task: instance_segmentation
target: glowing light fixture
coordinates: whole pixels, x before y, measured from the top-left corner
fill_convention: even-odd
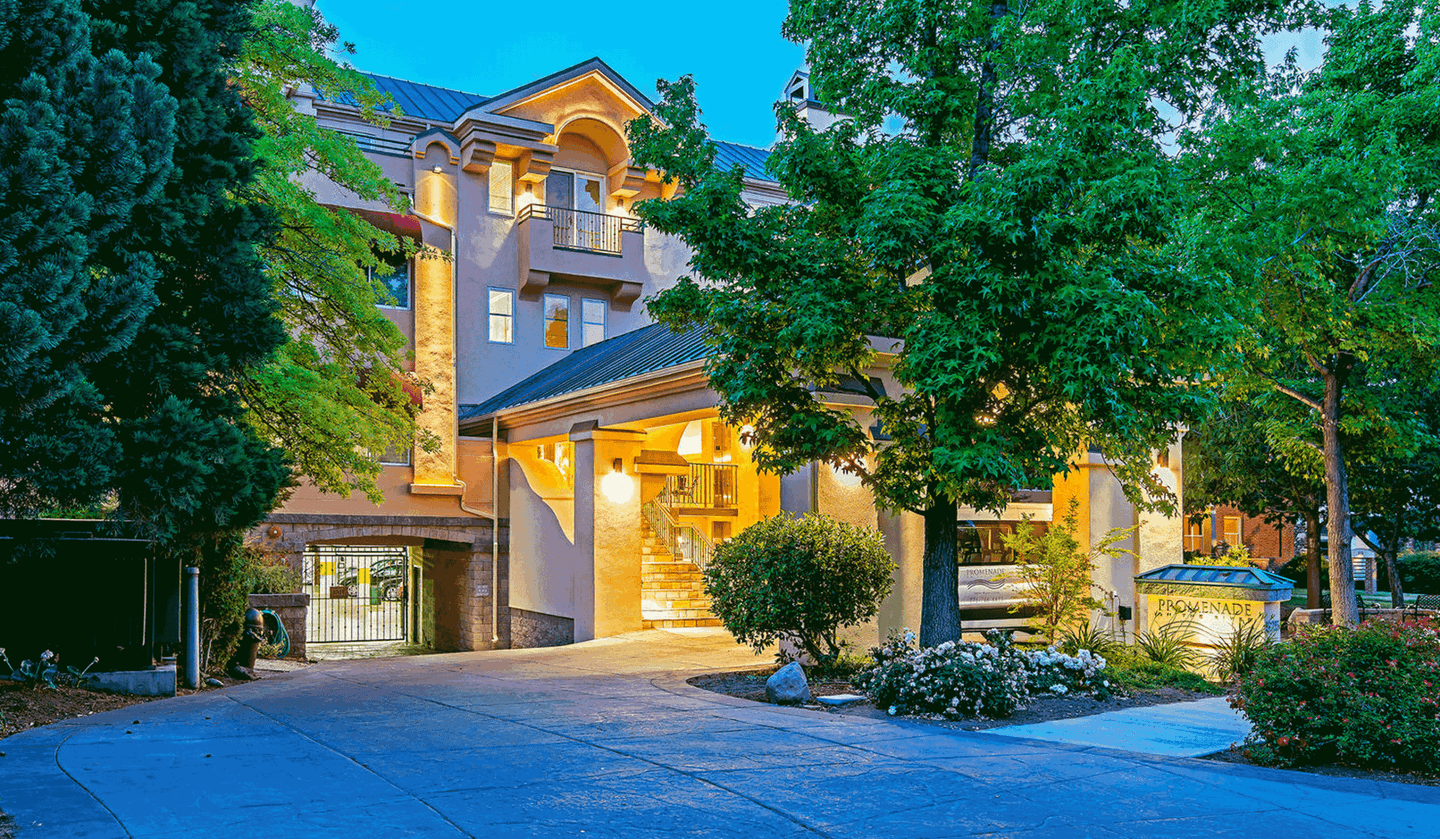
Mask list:
[[[859,487],[862,482],[861,476],[854,472],[847,470],[840,464],[832,462],[831,467],[832,474],[837,483],[847,488],[852,488]]]
[[[739,436],[739,444],[748,451],[754,447],[756,430],[754,426],[749,424],[744,424],[741,429]]]
[[[437,164],[432,167],[432,172],[438,174],[442,173],[443,169],[441,165]]]
[[[601,491],[610,502],[617,504],[621,504],[630,500],[634,493],[634,480],[623,472],[623,458],[615,458],[613,462],[613,472],[605,475],[601,481]]]

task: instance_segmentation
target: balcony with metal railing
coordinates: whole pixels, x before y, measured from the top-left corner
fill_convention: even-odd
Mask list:
[[[658,499],[662,505],[682,515],[733,516],[738,515],[739,495],[738,489],[739,477],[738,467],[732,464],[691,463],[688,474],[667,476],[665,488]]]
[[[613,302],[625,306],[638,298],[647,275],[644,260],[644,230],[640,221],[631,217],[530,203],[521,209],[516,219],[520,249],[519,280],[521,293],[534,294],[544,290],[553,279],[605,287],[611,291]]]

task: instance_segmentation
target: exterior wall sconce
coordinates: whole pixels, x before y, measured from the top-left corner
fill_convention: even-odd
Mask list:
[[[634,480],[623,472],[623,458],[615,458],[613,462],[613,471],[601,479],[600,489],[607,499],[614,504],[622,504],[629,501],[633,497],[635,486]]]
[[[439,174],[443,172],[442,165],[437,164],[432,167],[432,173]]]
[[[859,487],[862,483],[862,479],[860,475],[843,468],[841,465],[833,463],[830,466],[835,481],[842,486],[848,488],[852,488]]]

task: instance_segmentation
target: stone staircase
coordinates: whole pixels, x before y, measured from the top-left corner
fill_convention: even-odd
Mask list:
[[[723,625],[709,610],[710,601],[704,594],[704,581],[702,572],[691,562],[674,556],[667,545],[656,534],[642,517],[641,570],[641,598],[642,626],[646,629],[693,627],[715,627]]]

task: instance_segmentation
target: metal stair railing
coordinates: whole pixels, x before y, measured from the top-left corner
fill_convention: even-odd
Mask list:
[[[707,567],[713,554],[715,547],[708,537],[694,527],[680,525],[668,508],[653,500],[642,505],[642,511],[648,523],[661,542],[665,544],[673,556],[690,562],[703,572]]]

